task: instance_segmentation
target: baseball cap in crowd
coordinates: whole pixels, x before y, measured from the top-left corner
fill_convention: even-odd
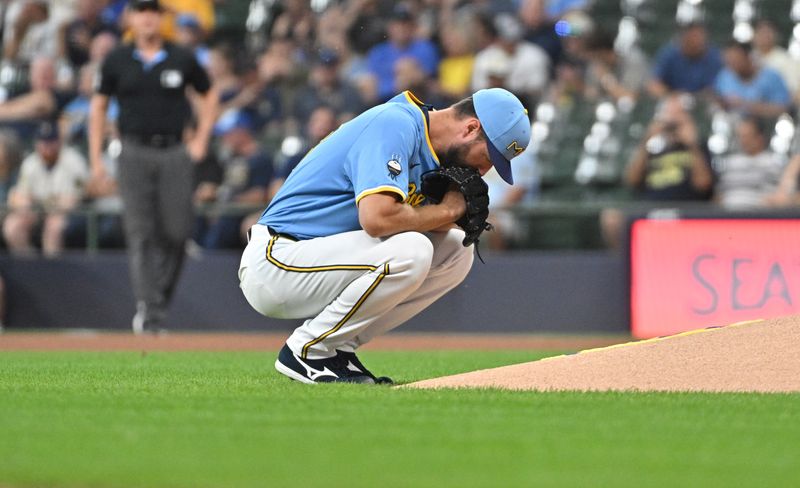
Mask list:
[[[42,141],[51,142],[59,140],[59,132],[58,127],[56,123],[51,121],[44,121],[38,125],[36,133],[36,139]]]
[[[148,10],[152,10],[161,11],[162,9],[159,0],[129,0],[129,6],[132,10],[141,11]]]
[[[318,53],[316,63],[325,66],[334,66],[338,64],[339,60],[339,56],[334,50],[323,48]]]
[[[201,26],[197,17],[190,13],[184,13],[179,15],[176,19],[176,25],[179,27],[195,30],[199,30]]]
[[[231,109],[224,112],[219,118],[214,127],[213,132],[215,136],[223,136],[237,129],[245,129],[249,131],[253,130],[255,126],[251,116],[246,112],[234,109]]]
[[[490,159],[497,172],[506,183],[513,184],[513,179],[510,160],[526,149],[530,141],[531,133],[531,126],[526,110],[518,98],[507,90],[500,88],[481,89],[472,96],[477,117],[489,139],[488,148]]]
[[[394,6],[391,12],[390,19],[393,20],[405,22],[414,21],[414,15],[410,7],[403,3],[399,3]]]

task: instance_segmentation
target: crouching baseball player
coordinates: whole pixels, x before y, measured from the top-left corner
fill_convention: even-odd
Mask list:
[[[239,270],[240,287],[251,306],[261,314],[276,318],[305,318],[305,322],[293,332],[279,354],[275,366],[280,373],[303,383],[337,382],[392,383],[390,378],[374,376],[359,360],[355,353],[362,345],[407,321],[459,284],[467,276],[473,261],[473,244],[488,226],[488,195],[481,176],[494,166],[505,182],[513,183],[510,160],[525,149],[530,140],[530,123],[522,103],[508,91],[496,88],[480,91],[446,109],[435,111],[407,91],[347,122],[313,149],[297,166],[249,234],[249,242],[243,254]]]

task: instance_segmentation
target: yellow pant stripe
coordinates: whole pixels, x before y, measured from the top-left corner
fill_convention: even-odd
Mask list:
[[[350,310],[333,328],[305,344],[302,349],[301,358],[306,359],[309,348],[318,343],[337,331],[357,312],[360,307],[381,282],[389,273],[389,264],[385,264],[382,272],[362,295]]]
[[[272,249],[279,236],[273,236],[268,244],[266,252],[266,260],[281,269],[286,271],[306,273],[309,272],[336,271],[356,271],[361,270],[373,272],[379,268],[371,265],[334,265],[310,267],[291,266],[280,262],[272,256]]]

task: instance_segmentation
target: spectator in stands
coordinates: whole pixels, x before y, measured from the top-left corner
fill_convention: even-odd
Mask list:
[[[556,33],[555,22],[547,15],[545,7],[545,0],[521,0],[518,13],[519,17],[523,24],[525,31],[525,39],[530,42],[539,46],[546,52],[550,60],[551,72],[551,78],[554,74],[554,69],[560,62],[563,49],[561,37]]]
[[[102,32],[108,32],[118,35],[117,25],[106,23],[101,15],[104,2],[96,0],[78,0],[76,7],[76,17],[59,29],[58,48],[59,58],[68,60],[74,68],[79,68],[90,61],[90,49],[93,39]]]
[[[653,97],[660,98],[671,92],[681,92],[696,93],[711,88],[718,73],[722,68],[722,57],[718,49],[708,42],[706,29],[704,24],[696,22],[681,27],[677,41],[671,42],[660,49],[654,63],[652,77],[648,85],[648,90]]]
[[[495,19],[495,28],[498,36],[493,44],[476,55],[472,81],[472,90],[476,91],[490,86],[489,71],[493,65],[497,64],[498,58],[503,57],[508,59],[511,70],[508,75],[506,88],[520,97],[530,105],[543,93],[549,80],[549,60],[546,53],[539,47],[523,39],[523,28],[519,21],[510,14],[500,14]]]
[[[624,172],[624,184],[633,191],[636,199],[651,202],[687,202],[708,200],[712,194],[713,174],[708,153],[699,141],[697,127],[686,107],[687,99],[681,95],[671,95],[662,101],[644,136],[639,143]],[[600,215],[601,232],[606,243],[611,248],[619,248],[626,217],[624,212],[617,208],[605,208]]]
[[[275,163],[275,174],[268,191],[268,201],[273,198],[291,172],[300,162],[310,150],[331,133],[340,125],[336,111],[326,105],[320,105],[311,114],[306,125],[304,137],[300,143],[298,149],[290,154],[280,153]]]
[[[22,150],[19,139],[13,132],[3,130],[0,134],[0,206],[7,204],[10,192],[16,182],[22,157]]]
[[[709,198],[713,183],[713,176],[708,155],[698,139],[698,131],[690,113],[686,109],[683,97],[675,95],[669,97],[662,103],[648,129],[646,134],[637,147],[625,171],[624,178],[625,184],[636,191],[639,198],[653,201],[672,201],[703,200]]]
[[[211,32],[215,26],[214,5],[212,0],[162,0],[161,2],[164,12],[161,27],[161,33],[164,38],[171,41],[175,40],[177,36],[178,25],[177,20],[179,16],[187,14],[195,17],[204,32]]]
[[[715,186],[715,198],[724,208],[734,210],[744,210],[762,207],[769,203],[769,197],[778,190],[780,179],[786,165],[785,158],[769,149],[767,131],[763,120],[747,116],[739,122],[736,128],[739,151],[723,157],[715,167],[717,174],[717,182]]]
[[[316,17],[315,17],[308,0],[287,0],[283,2],[284,8],[283,12],[278,15],[272,27],[271,36],[274,38],[285,38],[292,39],[296,45],[300,46],[305,49],[310,48],[314,43],[316,31]]]
[[[436,109],[442,109],[454,102],[444,98],[433,80],[426,76],[422,68],[415,58],[405,57],[397,61],[395,65],[395,85],[398,92],[409,91],[426,104],[430,105]]]
[[[769,68],[758,67],[751,56],[751,48],[749,44],[732,40],[727,45],[724,54],[726,68],[719,73],[714,84],[715,91],[723,108],[734,112],[762,117],[775,117],[787,111],[791,102],[791,97],[786,86],[779,73]]]
[[[120,40],[118,35],[109,31],[103,31],[93,37],[90,44],[89,53],[89,58],[88,63],[100,65],[109,53],[116,47]]]
[[[368,54],[368,65],[370,71],[377,81],[377,94],[380,101],[386,101],[397,93],[397,89],[394,83],[394,68],[397,61],[405,57],[411,57],[417,60],[427,76],[434,76],[438,67],[439,57],[435,46],[431,41],[416,38],[416,21],[413,11],[405,3],[397,3],[393,9],[387,28],[388,40],[379,44],[370,50]]]
[[[56,79],[55,66],[52,58],[41,56],[34,59],[31,63],[29,70],[29,78],[30,90],[27,92],[0,104],[0,124],[12,127],[23,138],[29,137],[35,132],[38,121],[54,118],[70,97],[56,89]]]
[[[242,76],[240,84],[238,73],[231,62],[234,54],[228,49],[220,51],[216,55],[226,57],[217,64],[221,66],[227,61],[228,66],[224,69],[229,70],[228,78],[230,82],[223,85],[223,89],[229,95],[221,99],[221,109],[226,110],[247,110],[253,117],[253,121],[259,131],[266,127],[280,124],[283,106],[281,89],[283,85],[291,84],[297,77],[299,63],[295,54],[296,49],[293,43],[286,39],[275,39],[270,42],[267,51],[260,56],[251,76]],[[237,86],[242,86],[237,95],[233,89]],[[224,89],[225,85],[231,89]]]
[[[341,78],[339,71],[339,59],[335,52],[323,48],[318,54],[310,70],[307,84],[298,90],[295,100],[293,114],[302,128],[316,107],[323,105],[327,106],[336,111],[343,121],[349,120],[361,112],[364,108],[359,94],[356,88]]]
[[[120,196],[117,182],[118,174],[118,160],[107,151],[102,157],[104,166],[109,178],[102,180],[90,179],[86,184],[83,202],[84,206],[92,211],[92,216],[81,213],[74,213],[69,216],[67,226],[64,233],[66,246],[85,248],[89,244],[89,218],[94,219],[96,245],[103,249],[115,249],[124,248],[125,244],[124,231],[122,217],[123,204]]]
[[[475,59],[475,55],[471,47],[465,23],[460,23],[454,26],[445,29],[440,33],[444,55],[439,65],[439,84],[444,95],[454,99],[460,99],[469,95],[472,73]]]
[[[206,66],[211,82],[218,92],[220,101],[220,111],[225,111],[232,108],[241,108],[232,106],[237,104],[231,101],[235,99],[239,95],[243,88],[243,80],[239,75],[236,68],[236,63],[234,50],[228,45],[224,44],[220,44],[210,49],[208,57],[208,63]]]
[[[281,149],[276,158],[274,168],[274,176],[268,189],[268,196],[267,201],[271,201],[295,167],[299,164],[308,152],[327,136],[340,126],[336,112],[329,107],[323,105],[317,107],[310,116],[306,125],[304,137],[300,140],[295,136],[290,136],[285,139]],[[259,211],[249,215],[243,220],[240,229],[240,233],[243,237],[247,232],[260,218],[262,211]],[[284,151],[284,147],[289,149],[288,153]]]
[[[39,127],[36,137],[35,151],[23,161],[18,182],[13,188],[9,200],[10,212],[3,224],[3,234],[10,251],[16,254],[30,254],[34,251],[33,240],[34,231],[40,223],[42,227],[41,243],[44,254],[51,257],[60,253],[63,248],[63,234],[67,221],[68,212],[78,204],[83,196],[84,187],[89,175],[86,159],[79,152],[67,147],[62,148],[56,124],[44,121]]]
[[[366,57],[371,49],[385,40],[387,27],[383,17],[380,13],[378,0],[349,0],[346,4],[342,17],[348,43],[357,54]]]
[[[214,192],[214,202],[221,205],[239,204],[263,207],[267,202],[267,191],[274,174],[272,160],[260,145],[253,135],[254,124],[251,118],[245,111],[228,111],[221,116],[215,128],[215,135],[220,138],[222,156],[220,162],[223,169],[223,179]],[[239,234],[240,225],[243,220],[242,216],[221,214],[209,217],[207,224],[207,229],[201,243],[207,249],[236,248],[242,244]]]
[[[40,0],[11,0],[6,7],[3,37],[3,59],[24,62],[28,62],[39,56],[47,56],[51,57],[56,55],[56,41],[57,37],[54,25],[50,20],[50,6],[48,1]]]
[[[591,33],[587,39],[587,49],[590,59],[586,77],[586,93],[590,98],[609,97],[616,101],[625,98],[635,101],[641,93],[648,70],[647,60],[643,52],[635,46],[619,54],[615,49],[613,36],[606,32],[598,29]]]
[[[773,23],[765,18],[756,22],[753,40],[753,54],[761,66],[770,68],[778,72],[781,76],[787,87],[794,98],[799,95],[800,87],[800,63],[789,54],[787,50],[778,45],[778,33]]]
[[[777,191],[766,198],[767,205],[771,206],[780,207],[794,205],[800,205],[800,154],[796,154],[789,162],[783,171]]]
[[[585,10],[590,4],[589,0],[549,0],[545,3],[547,4],[546,13],[550,19],[562,18],[565,14],[576,11]]]
[[[176,43],[195,53],[196,58],[199,64],[205,68],[209,67],[209,49],[205,43],[205,34],[197,17],[190,13],[185,13],[177,16],[176,21]]]

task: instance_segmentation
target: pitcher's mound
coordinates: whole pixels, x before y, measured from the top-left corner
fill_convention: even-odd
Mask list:
[[[527,363],[426,380],[405,386],[419,388],[489,387],[522,390],[594,390],[745,392],[800,392],[800,315],[778,319],[740,323],[724,327],[699,330],[672,336],[583,351],[573,355],[560,356]]]

